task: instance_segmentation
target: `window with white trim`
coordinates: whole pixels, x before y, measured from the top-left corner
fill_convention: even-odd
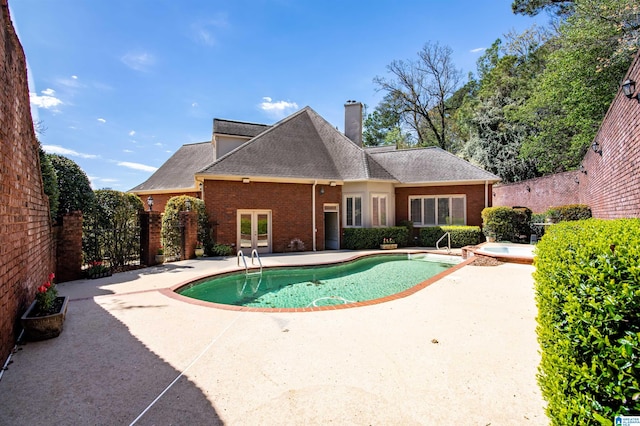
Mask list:
[[[362,197],[359,195],[345,195],[345,227],[362,227]]]
[[[372,226],[377,227],[387,227],[387,195],[379,194],[374,194],[371,199],[372,201]]]
[[[466,195],[441,195],[439,196],[413,196],[409,197],[409,205],[410,219],[415,226],[466,225]]]

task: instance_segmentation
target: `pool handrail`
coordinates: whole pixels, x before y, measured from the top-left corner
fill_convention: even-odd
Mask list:
[[[448,255],[449,254],[451,253],[451,239],[450,234],[451,233],[447,232],[444,234],[437,240],[436,245],[436,250],[440,250],[439,245],[440,242],[446,237],[448,237],[448,242],[446,247]]]

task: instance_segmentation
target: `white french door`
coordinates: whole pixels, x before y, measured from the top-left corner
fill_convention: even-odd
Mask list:
[[[247,255],[255,248],[259,253],[271,253],[271,211],[267,210],[237,210],[237,247]]]

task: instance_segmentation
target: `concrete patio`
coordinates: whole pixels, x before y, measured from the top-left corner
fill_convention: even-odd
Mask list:
[[[385,424],[546,425],[544,406],[535,378],[539,357],[535,333],[535,308],[532,276],[533,266],[506,263],[495,267],[466,266],[409,297],[376,305],[331,311],[292,313],[239,312],[188,303],[165,296],[161,290],[200,276],[236,268],[236,259],[206,259],[182,261],[123,273],[96,280],[80,280],[59,285],[60,293],[71,297],[64,331],[57,339],[21,345],[0,382],[0,425],[79,424],[105,425],[324,424]],[[353,256],[354,252],[324,252],[313,254],[272,255],[262,258],[265,265],[324,263]]]

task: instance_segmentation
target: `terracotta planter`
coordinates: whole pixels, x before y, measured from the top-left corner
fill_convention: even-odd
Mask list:
[[[32,341],[49,339],[59,336],[62,331],[68,304],[68,296],[60,296],[55,299],[58,300],[63,299],[59,312],[44,316],[30,316],[35,308],[37,301],[33,302],[21,318],[21,323],[24,329],[24,333],[25,338]]]
[[[204,249],[202,248],[196,248],[195,250],[195,254],[197,257],[201,257],[204,256]]]
[[[397,249],[397,244],[393,243],[394,244],[382,244],[380,245],[380,249],[385,250]]]

